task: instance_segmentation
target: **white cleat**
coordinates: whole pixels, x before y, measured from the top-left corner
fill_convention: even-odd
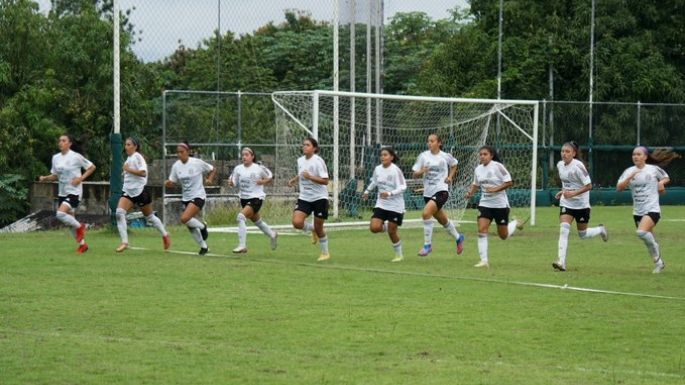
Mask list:
[[[277,242],[278,234],[277,232],[274,232],[274,236],[271,238],[270,239],[270,244],[271,250],[276,250],[277,246]]]
[[[566,270],[565,264],[564,264],[559,261],[555,261],[557,262],[553,262],[552,265],[554,269],[563,272],[567,271]]]
[[[321,253],[317,261],[325,261],[330,259],[330,254],[328,253]]]
[[[403,261],[404,257],[402,255],[398,255],[394,257],[391,261],[392,262],[399,262]]]
[[[243,253],[247,253],[248,249],[246,247],[238,246],[231,251],[234,253],[239,254]]]
[[[661,259],[660,259],[655,263],[655,267],[653,271],[651,272],[654,274],[658,274],[662,272],[665,268],[665,264],[663,260]]]
[[[607,242],[609,237],[608,238],[608,233],[605,226],[603,224],[599,224],[600,230],[600,235],[601,239],[605,242]]]
[[[474,265],[474,267],[479,268],[486,267],[484,268],[489,268],[489,264],[488,261],[485,261],[481,260],[480,262]]]

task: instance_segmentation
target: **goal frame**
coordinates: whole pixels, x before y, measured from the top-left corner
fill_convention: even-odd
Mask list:
[[[338,218],[340,204],[339,155],[341,143],[339,143],[339,118],[338,97],[349,97],[352,104],[356,98],[367,100],[375,100],[378,106],[384,100],[419,101],[453,103],[479,103],[490,104],[494,106],[507,104],[529,105],[533,107],[533,131],[532,136],[502,112],[502,108],[497,108],[497,117],[505,119],[530,140],[532,148],[530,178],[530,215],[529,224],[536,225],[536,219],[537,167],[539,102],[535,100],[500,99],[460,98],[383,94],[321,90],[276,91],[271,94],[273,103],[314,138],[318,140],[319,132],[319,101],[321,97],[333,97],[333,145],[332,206],[334,218]],[[312,101],[312,111],[311,128],[304,124],[291,114],[276,98],[282,95],[311,95]],[[380,139],[382,124],[376,124],[376,130],[375,137]],[[354,163],[354,143],[350,147],[351,154],[350,161]],[[354,129],[351,128],[350,142],[354,142]],[[353,107],[351,111],[350,121],[355,122]],[[377,115],[376,119],[377,123],[381,118]]]

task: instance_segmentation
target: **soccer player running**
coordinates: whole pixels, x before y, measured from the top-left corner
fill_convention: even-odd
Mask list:
[[[458,162],[452,155],[442,151],[442,139],[434,133],[428,136],[427,140],[428,150],[420,154],[412,168],[414,178],[423,177],[423,193],[425,204],[422,215],[424,232],[424,246],[418,251],[418,256],[427,256],[432,250],[433,216],[455,240],[457,254],[463,253],[464,236],[457,231],[452,221],[450,221],[443,207],[449,197],[448,189],[457,171]]]
[[[563,143],[561,150],[561,160],[556,164],[562,184],[562,190],[555,195],[555,199],[560,199],[560,232],[558,244],[558,260],[552,263],[553,268],[559,271],[566,271],[566,261],[568,242],[571,224],[575,219],[579,237],[584,240],[599,236],[606,242],[608,238],[608,234],[604,225],[600,224],[596,227],[588,228],[591,210],[590,203],[590,191],[592,187],[590,176],[584,164],[578,159],[579,153],[579,146],[575,141]]]
[[[66,134],[60,136],[58,142],[59,153],[55,154],[52,158],[51,170],[49,175],[39,176],[39,182],[58,181],[58,198],[59,206],[56,212],[56,218],[61,222],[72,229],[72,233],[78,244],[77,253],[85,253],[88,249],[88,245],[85,241],[86,226],[75,219],[75,210],[79,205],[83,191],[82,182],[95,172],[96,166],[77,151],[79,151],[72,137]]]
[[[619,178],[617,185],[617,190],[622,191],[629,187],[633,200],[633,218],[637,229],[636,234],[644,243],[654,263],[653,273],[657,274],[662,272],[666,265],[661,255],[660,248],[653,234],[653,230],[660,219],[660,213],[659,194],[665,193],[665,185],[670,182],[669,176],[659,165],[665,166],[678,155],[667,149],[650,154],[646,147],[640,146],[634,149],[632,153],[632,160],[635,165],[626,169]]]
[[[495,149],[490,146],[484,146],[479,149],[480,164],[475,169],[473,182],[465,197],[468,201],[480,188],[481,194],[478,209],[478,248],[480,260],[474,267],[489,267],[488,248],[488,229],[494,219],[500,239],[505,240],[512,236],[517,229],[522,229],[524,223],[515,219],[509,223],[510,208],[506,190],[513,185],[510,173],[501,162]]]
[[[116,212],[117,227],[121,240],[121,244],[114,250],[121,253],[129,247],[127,228],[126,213],[135,207],[139,208],[145,217],[147,222],[158,230],[162,236],[163,245],[164,251],[170,247],[171,243],[169,235],[160,219],[153,213],[152,200],[148,190],[145,189],[148,178],[148,170],[146,161],[139,151],[140,146],[139,142],[136,138],[130,137],[125,140],[125,150],[128,157],[123,165],[124,179],[122,190],[122,195],[119,200]]]
[[[403,260],[402,246],[401,241],[397,233],[398,227],[402,225],[403,217],[405,210],[405,204],[403,194],[407,187],[402,171],[396,164],[399,159],[395,151],[392,147],[386,147],[381,149],[380,155],[381,163],[375,168],[370,181],[362,196],[364,200],[368,199],[370,190],[371,191],[378,187],[378,194],[370,224],[370,232],[375,233],[387,231],[395,253],[395,256],[392,262],[398,262]]]
[[[210,185],[213,181],[216,173],[216,169],[212,165],[190,155],[191,148],[187,141],[183,141],[177,145],[177,155],[178,159],[173,165],[169,177],[165,182],[166,188],[172,188],[180,184],[182,191],[182,202],[184,206],[184,210],[181,216],[181,222],[187,226],[193,238],[200,246],[199,255],[205,255],[209,250],[206,241],[208,237],[207,225],[194,217],[201,211],[205,203],[206,197],[206,192],[203,183],[203,175],[208,174],[204,182]]]
[[[302,148],[303,156],[297,159],[298,175],[288,180],[288,186],[293,187],[297,182],[299,186],[299,196],[292,217],[292,223],[294,228],[306,231],[312,231],[312,243],[319,242],[321,253],[317,261],[324,261],[330,259],[327,234],[324,229],[324,223],[328,216],[328,192],[327,187],[329,180],[329,176],[326,165],[323,159],[317,155],[319,148],[318,142],[314,138],[308,137],[303,142]],[[304,220],[314,212],[314,221],[313,225]]]
[[[246,222],[249,218],[266,236],[270,238],[271,245],[271,249],[275,250],[277,246],[277,233],[271,230],[267,223],[262,220],[259,213],[265,197],[264,186],[272,181],[273,175],[269,169],[259,164],[255,163],[255,153],[250,147],[244,147],[241,152],[242,164],[237,166],[229,178],[228,183],[230,187],[237,186],[239,189],[239,196],[242,209],[237,216],[239,245],[233,249],[233,253],[247,253],[247,229]]]

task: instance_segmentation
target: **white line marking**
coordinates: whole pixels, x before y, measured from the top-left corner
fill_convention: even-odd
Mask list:
[[[333,230],[354,229],[361,229],[368,228],[369,224],[369,221],[357,221],[353,222],[326,222],[325,227],[327,229]],[[212,227],[208,227],[208,231],[214,233],[237,233],[237,227],[233,226],[214,226]],[[302,233],[302,231],[294,229],[289,223],[288,225],[270,225],[271,230],[278,230],[280,234],[286,234],[286,231],[297,233]],[[423,219],[405,219],[403,222],[403,227],[408,227],[417,226],[423,223]],[[253,233],[262,233],[256,226],[247,226],[248,232]],[[461,220],[456,223],[457,228],[461,224],[472,224],[476,223],[475,221]]]
[[[671,222],[685,222],[685,219],[662,219],[662,221]]]
[[[361,268],[353,266],[335,265],[320,263],[294,262],[265,258],[251,258],[243,260],[251,262],[268,263],[287,265],[294,265],[312,267],[325,269],[342,270],[386,274],[409,275],[407,276],[426,277],[481,282],[495,283],[522,286],[564,290],[581,292],[635,297],[685,301],[685,297],[679,297],[640,293],[626,292],[569,286],[566,284],[562,285],[519,281],[514,281],[484,278],[445,275],[395,270],[391,270],[371,268]],[[240,255],[228,255],[222,254],[208,253],[204,256],[234,259],[240,259]],[[168,250],[165,252],[187,255],[197,255],[197,253],[184,251]],[[147,251],[151,249],[139,247],[130,247],[130,249]]]

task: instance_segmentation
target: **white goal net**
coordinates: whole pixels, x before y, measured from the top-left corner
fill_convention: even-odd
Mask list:
[[[467,206],[477,203],[478,195],[469,202],[463,197],[473,180],[473,173],[478,163],[478,149],[485,144],[496,148],[501,159],[512,175],[514,185],[508,191],[513,216],[529,218],[534,225],[534,215],[537,166],[537,125],[538,105],[537,101],[470,99],[404,96],[324,91],[281,91],[272,94],[276,115],[277,148],[276,153],[276,177],[280,186],[297,174],[296,160],[301,154],[301,142],[310,135],[319,141],[322,156],[328,165],[331,182],[329,186],[331,205],[330,215],[338,221],[352,221],[369,218],[375,198],[362,202],[361,194],[379,160],[380,148],[393,145],[400,159],[398,165],[404,172],[408,185],[405,200],[409,218],[419,217],[411,212],[420,212],[424,205],[421,188],[423,181],[412,179],[411,167],[420,153],[427,150],[427,136],[435,132],[442,139],[444,151],[451,153],[459,162],[457,177],[450,187],[450,198],[445,206],[453,220],[461,220]]]

